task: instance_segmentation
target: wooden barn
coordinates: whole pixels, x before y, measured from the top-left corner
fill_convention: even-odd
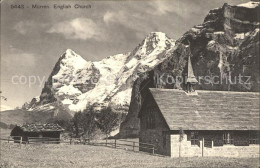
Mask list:
[[[205,91],[200,90],[196,91],[192,88],[197,82],[192,69],[190,59],[188,65],[188,71],[187,86],[186,90],[168,89],[150,88],[139,113],[140,123],[140,128],[139,139],[140,143],[154,144],[157,149],[156,153],[173,157],[214,156],[239,157],[259,157],[259,115],[260,107],[259,109],[260,94],[257,92],[241,92],[219,91]],[[141,145],[140,151],[152,152],[145,148]]]
[[[65,130],[60,126],[57,124],[51,123],[47,123],[45,124],[27,124],[20,126],[16,126],[11,132],[11,136],[21,136],[23,140],[24,141],[28,141],[28,137],[41,138],[46,138],[48,137],[50,139],[60,140],[60,133]]]

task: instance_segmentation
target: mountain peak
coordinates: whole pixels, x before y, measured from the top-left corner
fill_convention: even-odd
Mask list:
[[[149,36],[147,37],[156,35],[159,36],[166,36],[166,34],[162,32],[151,32],[147,35]]]
[[[70,54],[69,53],[73,54],[71,53],[76,53],[71,49],[67,49],[66,52],[66,53]]]
[[[66,55],[64,56],[72,57],[76,57],[74,56],[78,57],[79,56],[76,52],[71,49],[67,49],[64,54]]]
[[[164,40],[168,39],[165,33],[159,32],[152,32],[150,33],[146,36],[145,40],[150,40],[148,41],[152,40],[157,42],[158,41],[166,41]]]
[[[149,33],[139,46],[135,49],[133,53],[134,55],[136,54],[141,56],[142,55],[148,55],[154,51],[161,51],[166,49],[167,50],[173,46],[175,45],[175,40],[168,38],[166,34],[161,32],[153,32]]]
[[[76,69],[76,67],[81,68],[83,68],[87,61],[71,49],[67,49],[63,55],[62,54],[61,60],[57,61],[60,62],[63,64],[66,64],[70,66],[74,66]]]
[[[82,69],[87,66],[88,61],[87,61],[71,49],[67,49],[62,55],[56,64],[54,68],[55,73],[52,74],[56,74],[55,76],[58,74],[62,75],[62,73],[66,74],[72,71],[76,71],[80,69]],[[57,72],[59,71],[59,73]]]

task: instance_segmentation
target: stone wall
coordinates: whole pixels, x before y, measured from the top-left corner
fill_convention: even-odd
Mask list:
[[[256,145],[251,144],[246,146],[226,145],[217,145],[209,139],[218,140],[216,139],[221,140],[222,139],[222,135],[220,131],[218,133],[210,134],[207,135],[202,133],[199,133],[199,145],[196,145],[192,146],[191,144],[190,137],[190,133],[188,132],[187,131],[185,135],[184,133],[184,138],[180,145],[179,138],[180,134],[174,134],[170,135],[171,146],[171,157],[197,157],[208,156],[229,157],[259,157],[259,145],[260,144]],[[247,135],[247,133],[235,132],[234,135],[234,141],[247,141],[248,139],[246,135]],[[202,137],[206,137],[204,139],[204,146],[203,143]],[[248,131],[243,131],[246,132]]]
[[[259,157],[259,145],[240,146],[229,145],[225,145],[221,147],[205,148],[204,152],[204,156],[214,156],[231,157]]]
[[[172,135],[170,135],[171,147],[171,157],[180,157],[178,156],[185,157],[198,157],[202,156],[202,152],[201,143],[202,143],[200,140],[200,145],[198,146],[191,146],[191,142],[187,140],[187,134],[184,134],[182,142],[180,144],[179,139],[180,135],[176,134]]]

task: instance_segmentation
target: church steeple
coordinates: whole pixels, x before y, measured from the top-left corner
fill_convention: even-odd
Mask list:
[[[190,55],[188,58],[188,74],[186,82],[187,82],[187,92],[193,92],[195,91],[193,86],[197,83],[198,83],[198,82],[194,74],[191,62]]]
[[[191,62],[190,56],[189,55],[188,62],[188,73],[187,82],[192,83],[198,83],[198,82],[194,74]]]

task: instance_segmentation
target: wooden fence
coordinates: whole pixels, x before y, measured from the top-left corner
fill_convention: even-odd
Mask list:
[[[62,141],[58,138],[44,137],[28,137],[27,143],[30,144],[41,143],[54,144],[58,144]]]
[[[2,141],[18,143],[23,144],[42,144],[40,143],[49,144],[58,144],[62,143],[69,144],[89,144],[90,142],[91,141],[87,138],[83,139],[77,138],[72,138],[65,140],[61,140],[60,138],[44,137],[27,137],[27,139],[24,139],[20,136],[11,136],[3,138],[1,136],[0,140]]]
[[[21,148],[22,143],[23,144],[61,144],[61,143],[73,145],[80,144],[85,144],[83,145],[90,144],[92,145],[103,144],[101,145],[105,144],[105,146],[109,146],[109,145],[115,148],[122,148],[127,149],[124,147],[128,147],[133,151],[139,151],[139,149],[146,149],[151,152],[154,155],[156,150],[155,145],[146,143],[144,143],[133,141],[121,139],[114,139],[112,143],[108,143],[107,138],[105,143],[91,143],[89,138],[72,138],[65,140],[60,140],[59,138],[43,137],[28,137],[26,140],[24,139],[20,136],[10,136],[6,138],[0,138],[1,141],[7,141],[8,143],[10,142],[19,143]]]
[[[127,140],[121,139],[114,139],[114,142],[113,143],[109,143],[108,144],[107,139],[105,144],[106,146],[110,145],[115,148],[120,148],[124,147],[124,149],[129,149],[125,147],[131,147],[129,148],[133,151],[137,151],[135,149],[139,148],[138,149],[139,152],[139,149],[145,149],[150,150],[152,154],[155,154],[156,149],[154,144],[143,143],[134,141]]]
[[[21,144],[20,145],[20,148],[23,142],[23,140],[22,136],[10,136],[6,138],[2,138],[1,136],[0,141],[7,141],[8,143],[12,142]]]

